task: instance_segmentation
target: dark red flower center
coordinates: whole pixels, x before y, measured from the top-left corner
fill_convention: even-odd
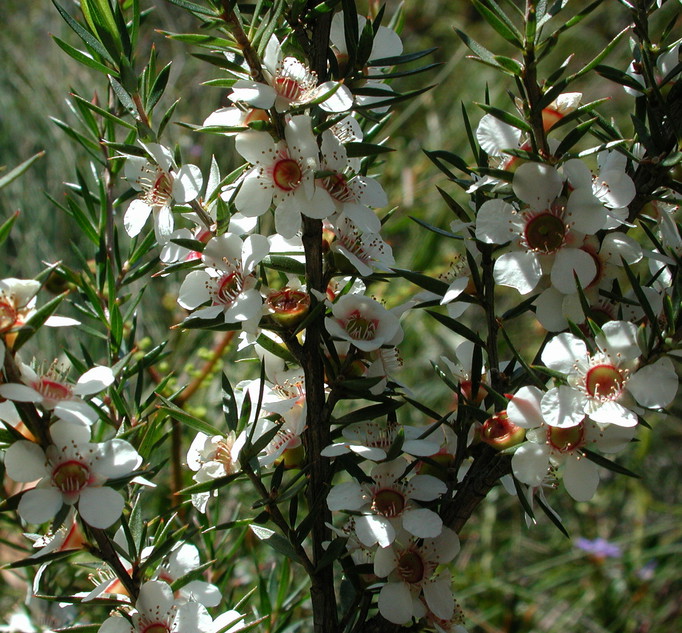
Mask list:
[[[273,168],[273,180],[276,186],[282,190],[287,191],[291,191],[297,188],[301,182],[303,174],[300,166],[297,161],[291,158],[284,158],[276,162]]]
[[[70,460],[58,465],[54,470],[52,474],[52,480],[55,486],[63,493],[71,494],[79,492],[87,486],[90,476],[90,469],[84,464],[75,460]]]
[[[376,512],[386,517],[395,517],[401,514],[405,506],[405,499],[403,495],[396,490],[388,488],[377,491],[373,498],[372,509]]]
[[[397,568],[400,575],[404,581],[412,584],[420,582],[424,578],[425,568],[424,562],[418,552],[414,550],[407,550],[400,555]]]
[[[552,253],[560,249],[565,242],[566,226],[562,219],[552,213],[546,211],[530,219],[525,228],[525,239],[530,250],[539,252]]]

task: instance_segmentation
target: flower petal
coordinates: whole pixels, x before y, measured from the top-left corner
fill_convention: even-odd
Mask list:
[[[383,586],[379,594],[378,601],[379,613],[387,620],[395,624],[404,624],[411,620],[412,616],[412,598],[408,584],[401,582],[389,582]]]
[[[514,288],[522,294],[527,294],[534,289],[542,276],[542,271],[539,259],[534,252],[519,251],[502,254],[495,263],[494,272],[495,281],[500,285],[506,286]]]
[[[667,357],[663,357],[654,363],[641,368],[626,382],[626,388],[635,398],[640,405],[649,408],[662,408],[668,406],[674,398],[678,388],[678,379],[672,361]]]
[[[125,502],[120,493],[108,487],[89,487],[81,491],[78,504],[78,508],[80,516],[86,523],[92,527],[100,529],[105,529],[109,527],[120,518]]]
[[[599,481],[599,476],[597,467],[594,463],[587,459],[582,457],[578,458],[571,456],[566,461],[563,473],[563,479],[566,489],[570,496],[577,501],[587,501],[591,499],[596,491]]]
[[[85,372],[79,379],[73,390],[74,395],[91,395],[100,392],[112,384],[115,380],[115,376],[111,368],[104,366],[96,366]]]
[[[63,498],[61,493],[55,488],[34,488],[24,493],[19,503],[17,510],[22,519],[29,523],[41,524],[54,517],[63,505]]]

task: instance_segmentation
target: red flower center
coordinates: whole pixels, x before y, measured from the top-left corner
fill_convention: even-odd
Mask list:
[[[277,76],[274,81],[274,86],[277,94],[291,101],[296,101],[300,98],[302,91],[300,84],[295,80],[289,77]]]
[[[50,400],[59,401],[67,399],[71,396],[71,390],[69,386],[57,381],[44,377],[37,382],[38,383],[32,385],[45,399]]]
[[[155,622],[144,627],[141,631],[141,633],[170,633],[170,628],[165,623],[159,622]]]
[[[241,294],[243,287],[243,280],[241,275],[237,272],[233,272],[223,276],[218,283],[218,287],[215,294],[215,304],[223,304],[228,306],[232,304],[237,297]]]
[[[287,191],[291,191],[297,188],[301,182],[303,174],[300,166],[297,161],[291,158],[284,158],[276,162],[273,168],[273,180],[276,186],[282,190]]]
[[[346,176],[340,173],[335,173],[323,179],[323,186],[334,199],[340,202],[354,202],[356,198],[355,194],[349,186]]]

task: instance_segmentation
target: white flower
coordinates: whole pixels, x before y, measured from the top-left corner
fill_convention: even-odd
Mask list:
[[[361,232],[356,225],[349,217],[342,215],[335,222],[336,229],[335,231],[336,239],[332,242],[331,251],[342,255],[351,263],[361,276],[369,276],[376,270],[385,271],[395,264],[391,247],[383,239],[379,233]]]
[[[585,163],[579,159],[569,159],[563,166],[563,172],[574,189],[568,198],[567,211],[572,214],[589,212],[598,217],[608,216],[601,228],[613,229],[626,222],[628,213],[627,207],[633,199],[636,192],[634,182],[625,172],[627,164],[626,156],[616,151],[599,152],[598,157],[599,175],[593,175]]]
[[[155,578],[171,584],[189,574],[200,567],[201,563],[198,549],[194,545],[182,542],[176,545],[163,565],[156,571]],[[197,602],[207,607],[214,607],[221,603],[222,596],[217,586],[201,580],[192,580],[178,588],[178,600]]]
[[[187,466],[195,473],[192,478],[195,482],[202,483],[236,473],[240,470],[239,454],[246,441],[246,433],[241,433],[237,439],[234,431],[225,436],[209,436],[203,433],[198,432],[191,444],[187,454]],[[206,507],[211,494],[208,492],[192,493],[192,504],[201,512],[206,512]],[[217,491],[213,491],[213,495],[217,497]]]
[[[579,424],[585,415],[595,422],[629,427],[637,425],[637,413],[632,410],[631,397],[640,405],[647,408],[658,409],[665,407],[674,399],[678,386],[678,380],[671,360],[667,357],[660,358],[653,363],[637,369],[637,360],[641,352],[637,342],[637,328],[634,324],[623,321],[609,321],[602,327],[603,335],[596,339],[597,351],[591,354],[582,340],[570,333],[559,334],[550,341],[542,352],[542,361],[548,368],[567,374],[568,385],[552,388],[542,397],[542,413],[548,425],[564,428]]]
[[[437,566],[451,561],[459,551],[459,540],[455,532],[444,526],[439,537],[421,539],[411,538],[401,535],[391,546],[376,549],[374,563],[374,573],[380,577],[388,577],[388,581],[381,589],[378,600],[379,611],[384,618],[396,624],[404,624],[410,621],[412,617],[420,618],[425,615],[424,605],[420,599],[422,595],[429,610],[438,618],[448,620],[454,616],[455,604],[449,574],[436,575]]]
[[[27,365],[18,362],[22,383],[8,383],[0,386],[0,396],[19,402],[29,402],[40,405],[43,409],[53,412],[55,416],[70,423],[89,426],[99,418],[97,412],[84,401],[83,397],[92,395],[102,391],[114,382],[115,378],[111,369],[104,366],[96,366],[84,373],[75,385],[67,381],[56,365],[52,365],[45,373],[39,374]]]
[[[141,458],[129,443],[118,438],[97,444],[89,442],[89,429],[59,420],[50,427],[50,434],[53,442],[45,451],[33,442],[21,440],[12,444],[6,452],[5,463],[8,475],[16,481],[28,483],[39,480],[37,485],[23,494],[18,507],[19,515],[28,523],[43,523],[57,514],[63,504],[72,505],[77,504],[80,517],[92,527],[103,529],[109,527],[120,517],[125,502],[120,493],[106,486],[108,479],[121,477],[131,474],[141,463]]]
[[[378,302],[364,295],[346,294],[339,299],[332,307],[332,316],[325,319],[326,329],[333,336],[349,342],[359,349],[366,352],[378,349],[384,345],[391,344],[395,337],[402,334],[398,317],[386,309]]]
[[[246,216],[260,216],[267,212],[271,205],[275,203],[275,226],[277,232],[286,238],[292,238],[300,230],[301,214],[318,219],[327,218],[334,210],[334,205],[327,191],[315,184],[314,174],[319,165],[317,140],[313,134],[311,118],[307,114],[290,117],[285,124],[285,142],[275,143],[267,132],[247,131],[236,136],[236,150],[254,166],[245,176],[233,201],[238,210]]]
[[[521,212],[503,200],[488,200],[479,209],[476,222],[476,237],[487,244],[504,244],[511,241],[509,251],[500,255],[495,262],[494,277],[498,284],[515,288],[522,294],[527,294],[535,288],[546,270],[550,273],[552,285],[565,294],[575,291],[574,273],[583,287],[591,283],[597,272],[595,263],[590,255],[579,248],[585,234],[592,234],[604,227],[606,220],[605,208],[600,204],[598,209],[567,204],[560,196],[563,186],[563,178],[553,167],[538,163],[526,163],[517,168],[512,185],[516,196],[528,205]]]
[[[414,475],[408,480],[401,479],[405,472],[408,463],[403,459],[400,459],[375,465],[371,473],[374,484],[362,484],[352,481],[334,485],[327,497],[327,505],[331,511],[346,510],[360,512],[355,518],[355,531],[360,542],[368,547],[378,543],[380,547],[386,547],[394,541],[396,534],[396,527],[400,526],[410,534],[420,538],[432,538],[439,535],[443,527],[442,521],[437,513],[413,503],[412,499],[419,501],[433,501],[446,492],[447,488],[442,481],[430,475]]]
[[[290,109],[317,101],[320,108],[327,112],[338,113],[349,110],[353,104],[353,97],[347,87],[334,81],[328,81],[318,85],[318,76],[299,60],[293,57],[282,57],[282,48],[274,34],[266,47],[264,58],[264,71],[268,85],[247,79],[239,79],[232,87],[232,92],[229,97],[232,101],[245,103],[257,108],[268,110],[274,106],[278,112],[285,112]]]
[[[543,392],[534,386],[520,388],[511,400],[507,409],[507,414],[512,422],[528,430],[526,434],[527,442],[518,447],[512,459],[512,469],[516,478],[532,487],[540,486],[545,478],[550,467],[561,466],[564,484],[568,493],[577,501],[587,501],[594,495],[599,481],[597,465],[584,456],[584,449],[594,446],[602,452],[611,453],[619,452],[633,439],[635,428],[612,425],[599,425],[584,417],[578,424],[568,427],[551,426],[542,411]]]
[[[256,287],[257,281],[254,271],[257,265],[267,254],[270,247],[266,237],[259,235],[251,235],[243,241],[237,235],[226,233],[209,240],[203,252],[202,259],[207,269],[190,272],[181,286],[177,303],[189,310],[195,310],[193,317],[208,319],[216,318],[222,313],[226,323],[240,323],[244,330],[254,331],[260,320],[263,300],[260,293]],[[209,306],[196,310],[206,302],[210,302]]]
[[[124,227],[129,236],[133,237],[139,234],[151,213],[154,213],[154,228],[158,243],[163,244],[167,242],[174,226],[174,222],[171,207],[173,199],[179,203],[190,202],[198,196],[202,186],[202,177],[200,169],[194,165],[188,164],[176,169],[171,150],[155,143],[149,143],[144,146],[152,158],[153,163],[142,157],[128,156],[125,165],[125,177],[135,189],[142,192],[142,196],[132,201],[124,215]]]
[[[164,582],[153,580],[144,583],[141,587],[135,606],[137,611],[132,615],[132,624],[125,618],[111,615],[100,627],[97,633],[212,633],[216,630],[213,625],[213,620],[204,606],[195,602],[180,603],[173,598],[173,593],[169,585]]]

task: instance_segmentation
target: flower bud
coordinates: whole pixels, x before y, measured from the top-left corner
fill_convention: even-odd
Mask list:
[[[305,317],[308,314],[310,306],[310,296],[302,291],[286,287],[280,290],[270,293],[266,299],[265,304],[271,318],[279,325],[289,329],[294,329]]]
[[[480,431],[480,437],[481,441],[489,445],[497,450],[503,450],[514,446],[522,442],[525,437],[525,430],[511,422],[508,418],[505,410],[497,413],[484,422]]]

